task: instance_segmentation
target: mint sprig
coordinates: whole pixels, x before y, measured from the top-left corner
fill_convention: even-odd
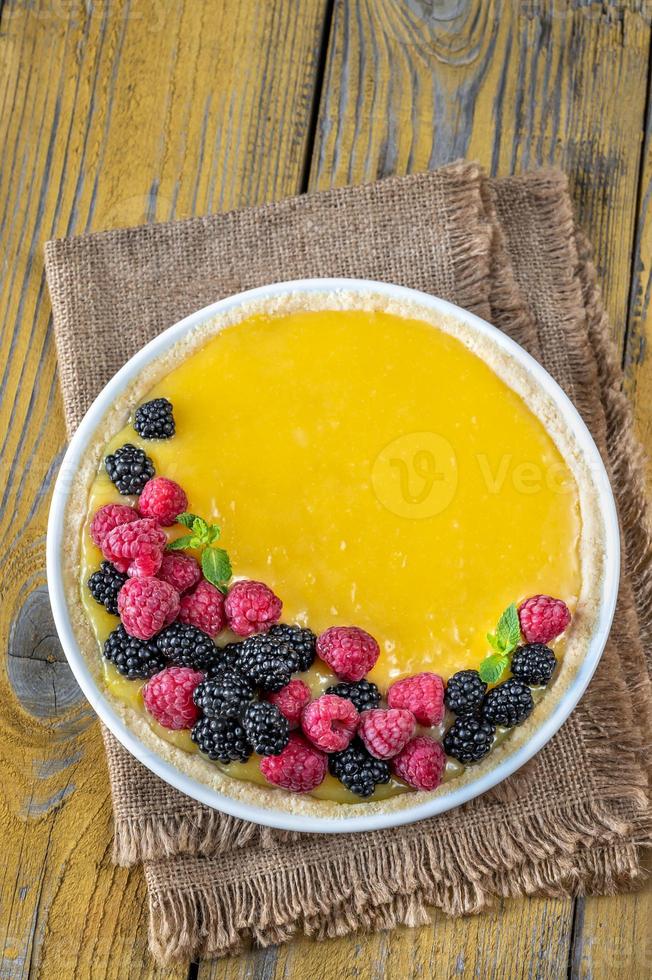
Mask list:
[[[481,664],[479,670],[480,677],[486,683],[496,683],[502,676],[510,662],[510,656],[521,640],[520,623],[516,606],[513,602],[502,614],[498,622],[495,634],[487,633],[487,639],[493,652],[489,654]]]
[[[223,593],[227,592],[227,584],[232,574],[232,566],[227,552],[222,547],[211,547],[220,537],[221,531],[218,525],[209,523],[199,516],[185,511],[177,517],[177,522],[189,529],[191,533],[180,537],[168,543],[167,548],[172,551],[181,550],[188,548],[201,550],[201,566],[204,577]]]

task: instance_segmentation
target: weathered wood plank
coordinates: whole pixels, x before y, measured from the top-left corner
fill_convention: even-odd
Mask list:
[[[617,978],[644,978],[652,975],[652,933],[650,929],[652,918],[652,884],[648,884],[640,893],[618,898],[608,897],[594,897],[577,900],[572,951],[569,973],[570,980],[613,980]]]
[[[556,163],[568,171],[581,223],[592,236],[616,337],[622,339],[627,307],[641,129],[646,95],[646,69],[650,40],[650,7],[643,2],[583,2],[540,0],[524,3],[472,0],[465,2],[422,3],[411,0],[341,0],[336,7],[310,183],[312,189],[372,179],[383,175],[421,170],[464,156],[477,160],[492,171],[503,174]]]
[[[48,237],[253,203],[296,192],[301,185],[325,1],[266,4],[220,0],[102,0],[98,3],[13,0],[4,4],[0,26],[0,220],[2,279],[0,291],[2,465],[0,472],[1,640],[11,654],[0,674],[0,755],[5,791],[0,806],[3,834],[0,913],[3,976],[186,977],[185,965],[156,972],[146,953],[146,893],[140,875],[112,868],[109,857],[110,805],[101,741],[93,715],[76,688],[56,642],[44,592],[44,535],[50,486],[65,441],[42,265],[42,243]]]

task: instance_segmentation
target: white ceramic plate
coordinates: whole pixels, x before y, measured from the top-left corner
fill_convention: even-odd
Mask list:
[[[67,450],[54,489],[49,518],[47,544],[47,577],[55,623],[65,654],[79,685],[101,720],[139,761],[181,792],[215,809],[268,826],[296,831],[323,832],[365,831],[412,822],[458,806],[495,786],[534,756],[564,723],[584,692],[596,668],[609,634],[617,597],[619,574],[619,535],[616,509],[605,467],[589,432],[572,403],[552,378],[532,357],[504,334],[480,318],[445,301],[420,292],[388,284],[352,279],[310,279],[265,286],[224,299],[204,308],[173,325],[139,351],[108,383],[83,418]],[[551,396],[581,447],[598,490],[606,532],[606,561],[597,626],[588,644],[584,661],[550,715],[538,727],[529,741],[475,781],[458,788],[452,782],[450,792],[420,804],[391,812],[366,815],[364,805],[350,807],[352,813],[344,819],[312,817],[264,808],[232,799],[183,774],[174,766],[144,745],[119,717],[91,673],[79,649],[70,621],[61,572],[61,555],[64,548],[64,518],[72,475],[76,472],[99,423],[120,394],[151,360],[159,357],[187,333],[214,316],[247,303],[292,292],[324,292],[344,289],[365,295],[371,293],[414,304],[462,320],[481,335],[487,335],[527,370],[536,383]]]

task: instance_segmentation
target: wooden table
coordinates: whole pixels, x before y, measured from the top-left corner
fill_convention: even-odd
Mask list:
[[[42,257],[43,242],[50,237],[240,207],[306,191],[431,167],[462,156],[477,159],[496,174],[557,162],[569,173],[578,214],[595,244],[598,266],[642,440],[652,449],[652,360],[646,357],[646,338],[651,337],[652,163],[648,82],[652,9],[649,0],[558,0],[195,0],[5,0],[0,16],[2,316],[2,594],[0,624],[9,655],[1,671],[3,873],[0,924],[4,949],[1,977],[305,978],[358,977],[636,977],[650,975],[650,891],[624,897],[509,901],[478,917],[454,922],[435,912],[432,926],[366,937],[357,935],[318,944],[300,939],[283,948],[248,953],[221,963],[156,970],[146,951],[147,903],[141,873],[111,865],[111,806],[98,726],[66,667],[51,621],[44,575],[45,528],[51,483],[64,449],[65,439]]]

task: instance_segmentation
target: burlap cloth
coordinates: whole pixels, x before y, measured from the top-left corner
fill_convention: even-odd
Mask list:
[[[361,835],[283,835],[218,814],[180,795],[140,766],[105,732],[115,814],[115,855],[118,863],[144,862],[150,898],[150,944],[157,958],[235,953],[248,936],[265,945],[288,940],[298,929],[320,939],[364,927],[375,929],[427,921],[429,904],[456,915],[480,910],[495,896],[607,892],[630,887],[641,879],[641,847],[651,839],[644,748],[649,735],[650,683],[644,652],[649,653],[652,622],[652,577],[642,469],[587,245],[575,226],[564,176],[554,171],[490,181],[476,165],[459,163],[436,172],[303,197],[233,213],[48,242],[46,258],[67,424],[71,433],[99,389],[143,343],[188,313],[231,293],[273,281],[316,276],[362,277],[403,284],[441,296],[492,321],[531,351],[561,383],[587,422],[610,470],[619,505],[624,544],[622,588],[611,639],[588,692],[560,732],[526,768],[492,792],[455,811],[406,827]]]

